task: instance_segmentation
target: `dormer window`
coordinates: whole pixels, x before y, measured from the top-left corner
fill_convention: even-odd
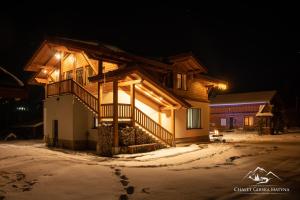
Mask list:
[[[177,89],[180,89],[187,90],[187,75],[185,74],[178,73],[177,76]]]

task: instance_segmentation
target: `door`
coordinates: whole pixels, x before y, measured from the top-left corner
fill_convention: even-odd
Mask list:
[[[229,129],[233,129],[234,127],[234,119],[235,118],[231,117],[229,119]]]
[[[79,68],[77,68],[76,71],[76,81],[81,85],[83,85],[84,84],[83,79],[83,68],[81,67]]]
[[[53,146],[57,146],[58,144],[58,120],[53,120]]]

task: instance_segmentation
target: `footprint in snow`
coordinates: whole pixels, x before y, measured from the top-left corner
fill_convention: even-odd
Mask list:
[[[120,181],[123,187],[124,187],[124,192],[125,190],[126,194],[121,194],[119,198],[121,200],[126,200],[128,199],[128,195],[132,195],[134,192],[134,187],[132,186],[125,187],[129,184],[129,180],[127,176],[123,174],[123,176],[121,171],[120,169],[116,169],[112,168],[112,167],[110,168],[115,170],[114,171],[115,175],[119,177],[120,179]]]

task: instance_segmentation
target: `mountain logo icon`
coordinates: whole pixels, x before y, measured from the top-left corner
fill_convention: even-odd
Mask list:
[[[257,185],[262,184],[266,184],[270,182],[270,180],[275,179],[282,180],[281,178],[271,171],[267,172],[264,168],[258,167],[254,170],[253,171],[249,171],[243,178],[244,179],[249,179],[255,182],[256,182]]]

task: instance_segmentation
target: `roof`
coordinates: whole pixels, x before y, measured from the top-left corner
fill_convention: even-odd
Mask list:
[[[26,98],[27,96],[27,92],[25,88],[24,84],[20,79],[10,72],[5,69],[1,67],[0,68],[0,98]]]
[[[163,62],[135,55],[125,51],[117,47],[103,43],[90,42],[66,38],[54,37],[47,37],[36,51],[32,57],[28,62],[24,68],[25,71],[37,71],[41,69],[36,65],[42,65],[40,64],[49,61],[50,57],[53,56],[53,51],[51,51],[51,48],[54,47],[62,46],[70,50],[79,51],[83,51],[93,57],[106,58],[113,60],[118,60],[126,62],[138,62],[147,64],[153,66],[164,68],[171,69],[171,65]],[[43,62],[39,61],[38,63],[36,60],[39,57]]]
[[[168,57],[168,58],[171,62],[175,64],[177,63],[184,67],[188,70],[198,70],[199,72],[206,73],[208,72],[208,70],[200,61],[192,52],[186,52],[188,53],[183,53],[175,55]]]
[[[276,93],[275,89],[271,91],[260,91],[256,92],[238,93],[234,93],[221,95],[217,95],[215,98],[211,99],[211,105],[228,104],[234,104],[245,103],[243,104],[252,103],[269,103],[274,97]]]

